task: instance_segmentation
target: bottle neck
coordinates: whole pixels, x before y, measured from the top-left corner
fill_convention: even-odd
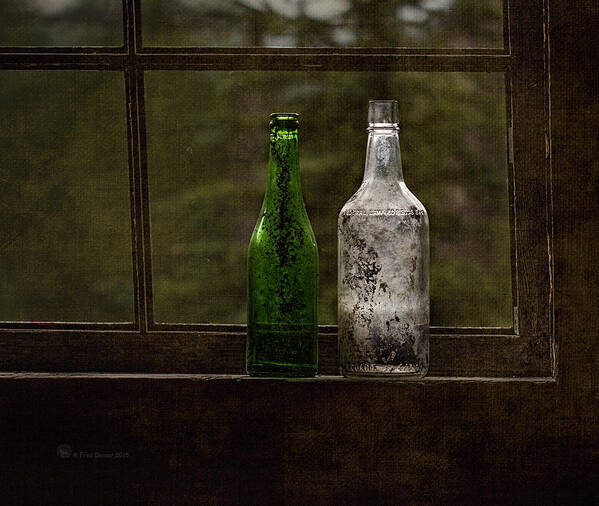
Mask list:
[[[369,131],[363,184],[374,182],[403,182],[403,178],[398,128],[370,127]]]
[[[271,127],[269,155],[269,175],[265,200],[266,205],[278,207],[303,204],[301,188],[299,164],[298,135],[297,128],[293,129],[279,128]]]

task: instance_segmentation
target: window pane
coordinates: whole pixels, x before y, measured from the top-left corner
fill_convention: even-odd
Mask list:
[[[168,2],[160,0],[142,0],[144,39],[145,45],[162,46],[217,46],[236,47],[240,46],[275,47],[388,47],[479,48],[503,47],[503,11],[501,0],[220,0],[175,0]]]
[[[401,135],[406,183],[428,208],[431,222],[431,263],[432,323],[437,325],[510,326],[512,315],[508,201],[505,132],[505,102],[503,74],[479,73],[211,72],[153,71],[146,73],[146,96],[156,321],[167,322],[245,323],[246,251],[261,206],[267,178],[268,114],[274,111],[300,112],[300,161],[304,196],[320,250],[320,324],[336,323],[336,221],[339,210],[360,185],[366,144],[366,115],[368,98],[399,98],[403,126]]]
[[[123,44],[122,9],[122,0],[2,0],[2,12],[0,18],[0,46],[119,46]]]
[[[122,73],[113,72],[77,71],[9,71],[0,71],[0,132],[0,162],[2,183],[0,187],[0,258],[0,320],[43,321],[133,321],[133,298],[125,100]]]

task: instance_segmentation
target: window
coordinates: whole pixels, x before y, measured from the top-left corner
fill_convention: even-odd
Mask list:
[[[400,136],[407,184],[423,201],[431,215],[432,266],[431,376],[549,376],[553,373],[550,179],[548,153],[548,93],[543,5],[514,0],[475,2],[436,0],[379,2],[252,0],[219,2],[124,0],[121,11],[117,1],[60,0],[34,3],[10,2],[0,32],[0,80],[4,88],[2,142],[0,159],[6,170],[2,223],[5,230],[0,342],[3,369],[152,372],[242,372],[244,368],[245,249],[261,203],[265,176],[266,116],[280,106],[301,112],[301,163],[305,198],[320,248],[321,266],[320,321],[320,373],[337,374],[335,314],[335,221],[339,209],[359,185],[365,144],[365,111],[368,98],[398,97],[404,128]]]

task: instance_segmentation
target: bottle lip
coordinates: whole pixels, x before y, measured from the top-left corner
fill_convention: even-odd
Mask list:
[[[387,129],[399,129],[399,106],[397,100],[369,100],[368,115],[368,120],[369,130],[378,128]]]
[[[367,129],[369,131],[377,129],[396,130],[400,130],[399,123],[369,123]]]
[[[271,113],[270,116],[271,119],[284,120],[298,120],[299,116],[299,113]]]

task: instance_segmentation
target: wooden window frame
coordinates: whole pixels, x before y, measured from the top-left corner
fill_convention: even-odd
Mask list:
[[[0,48],[0,69],[42,69],[115,70],[123,72],[126,89],[135,310],[133,323],[0,322],[0,371],[19,371],[239,374],[245,371],[245,325],[155,323],[153,318],[149,205],[144,94],[144,73],[153,70],[206,70],[419,71],[504,72],[506,88],[507,131],[514,325],[509,328],[475,327],[432,327],[429,377],[477,377],[554,378],[557,371],[555,343],[553,329],[552,220],[551,206],[552,192],[550,153],[550,89],[546,27],[548,18],[546,1],[504,0],[504,49],[328,48],[187,48],[145,47],[142,42],[141,0],[123,0],[124,45],[120,47]],[[319,326],[319,374],[339,375],[336,326]]]

